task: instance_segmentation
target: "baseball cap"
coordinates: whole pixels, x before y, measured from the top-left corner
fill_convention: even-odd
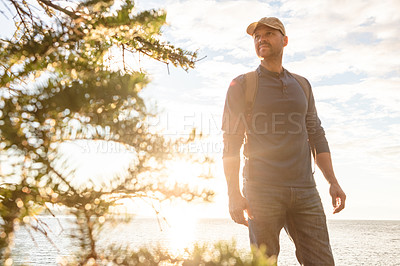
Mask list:
[[[278,18],[274,17],[263,17],[265,18],[261,18],[258,22],[254,22],[250,24],[247,28],[247,33],[252,36],[253,35],[255,30],[258,25],[262,24],[267,26],[278,30],[285,36],[286,34],[285,29],[283,24]]]

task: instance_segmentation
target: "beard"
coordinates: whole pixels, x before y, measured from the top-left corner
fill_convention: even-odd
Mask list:
[[[268,47],[267,48],[261,47],[263,48],[256,48],[256,52],[259,58],[261,58],[265,60],[272,59],[281,58],[283,53],[283,49],[276,47],[270,46],[272,45],[267,44]],[[263,51],[260,50],[263,49]]]

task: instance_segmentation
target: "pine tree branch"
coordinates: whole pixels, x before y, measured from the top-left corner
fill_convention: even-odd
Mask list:
[[[51,1],[45,0],[36,0],[47,6],[49,6],[59,11],[64,13],[74,19],[80,18],[81,17],[75,14],[75,13],[68,10],[52,3]]]
[[[20,5],[13,0],[10,0],[10,1],[13,5],[14,6],[17,13],[19,17],[25,28],[26,29],[28,29],[25,19],[23,16],[23,14],[24,14],[28,16],[29,16],[29,14],[19,6]],[[24,13],[22,14],[20,13]]]

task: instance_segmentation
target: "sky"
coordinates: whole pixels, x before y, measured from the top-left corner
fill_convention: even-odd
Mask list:
[[[215,178],[209,183],[216,193],[214,203],[198,206],[181,206],[181,211],[208,217],[229,217],[226,184],[222,168],[222,133],[220,129],[223,109],[227,89],[232,79],[239,75],[256,69],[260,62],[255,54],[252,37],[246,34],[247,26],[265,16],[279,17],[285,25],[289,43],[284,52],[283,66],[290,71],[305,76],[312,85],[318,112],[330,146],[335,172],[340,184],[347,195],[346,208],[339,214],[333,215],[328,185],[320,171],[316,171],[315,177],[328,219],[400,219],[400,36],[400,2],[385,0],[328,0],[275,1],[235,0],[230,1],[198,0],[136,0],[137,9],[163,8],[167,11],[167,26],[163,28],[162,38],[181,48],[198,52],[200,60],[193,69],[188,72],[172,67],[167,68],[163,63],[132,58],[131,64],[145,69],[151,77],[151,82],[144,90],[142,95],[150,105],[155,106],[160,110],[160,116],[154,124],[161,127],[168,136],[187,135],[193,127],[209,136],[205,144],[191,147],[191,152],[204,152],[214,157],[216,161],[213,171]],[[194,167],[178,163],[173,171],[184,178]],[[98,166],[101,156],[93,160]],[[128,165],[128,161],[112,160]],[[1,35],[6,35],[3,26]]]
[[[191,1],[159,1],[137,0],[138,9],[161,8],[166,9],[168,26],[164,28],[163,35],[166,40],[188,50],[197,50],[201,59],[194,68],[187,73],[179,69],[170,68],[170,75],[164,64],[150,64],[145,66],[153,80],[142,94],[150,101],[156,102],[158,107],[163,110],[160,121],[167,123],[167,134],[187,133],[192,126],[209,135],[213,143],[219,143],[222,138],[220,129],[222,112],[227,89],[231,80],[239,75],[257,68],[260,60],[255,55],[252,38],[245,31],[248,25],[266,16],[279,17],[285,25],[289,43],[284,52],[283,66],[290,71],[305,76],[312,85],[318,112],[330,146],[336,175],[347,196],[346,208],[339,214],[333,215],[328,185],[320,171],[316,172],[315,177],[328,219],[400,219],[400,52],[400,2],[384,0],[326,1],[303,0],[299,1]],[[203,213],[228,217],[226,187],[222,167],[220,146],[211,144],[204,148],[197,148],[198,152],[204,151],[214,155],[216,159],[215,181],[214,186],[217,196],[214,204],[204,207]]]

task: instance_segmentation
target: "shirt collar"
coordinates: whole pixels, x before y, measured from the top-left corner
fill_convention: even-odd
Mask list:
[[[284,67],[281,73],[273,72],[268,70],[260,64],[256,71],[257,71],[258,75],[261,76],[268,75],[266,76],[271,76],[277,78],[275,77],[280,77],[284,76],[284,75],[287,70]]]

